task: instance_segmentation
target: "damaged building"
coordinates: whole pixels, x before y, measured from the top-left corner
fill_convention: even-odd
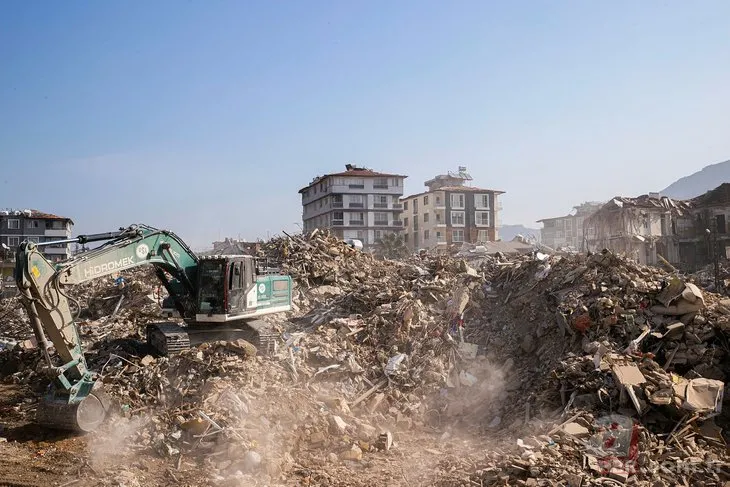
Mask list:
[[[711,263],[715,257],[727,259],[730,246],[727,229],[727,220],[730,213],[730,183],[725,183],[704,194],[691,200],[675,200],[656,193],[651,193],[634,198],[614,197],[584,221],[584,231],[587,251],[599,251],[605,248],[620,253],[642,264],[657,265],[664,260],[681,269],[692,271]]]
[[[621,253],[642,264],[657,265],[663,258],[671,262],[679,262],[677,231],[678,220],[690,214],[691,205],[688,201],[674,200],[658,193],[651,193],[633,198],[616,196],[584,220],[584,231],[587,251],[598,251],[606,249]]]
[[[715,258],[730,259],[730,237],[727,224],[730,213],[730,183],[724,183],[716,188],[689,201],[693,209],[689,214],[678,220],[676,231],[678,239],[678,262],[684,269],[695,270],[713,262]]]
[[[543,224],[541,231],[541,242],[552,249],[564,249],[580,251],[585,250],[585,244],[583,230],[583,224],[586,218],[591,215],[602,206],[603,203],[593,202],[586,202],[574,207],[573,213],[560,217],[546,218],[536,221]]]

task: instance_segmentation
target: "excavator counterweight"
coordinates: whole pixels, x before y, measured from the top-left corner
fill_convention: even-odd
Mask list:
[[[88,369],[70,301],[75,301],[67,293],[67,287],[144,265],[153,265],[159,278],[169,295],[164,307],[168,315],[179,317],[183,323],[169,322],[148,324],[147,343],[158,354],[176,353],[203,342],[218,339],[245,338],[264,352],[274,349],[277,337],[258,316],[291,310],[292,282],[290,277],[263,272],[252,256],[225,256],[199,257],[174,233],[142,225],[134,225],[115,232],[83,236],[63,241],[38,243],[24,241],[17,250],[15,276],[21,299],[30,319],[37,342],[44,355],[48,372],[53,380],[38,410],[37,422],[46,426],[87,432],[96,429],[103,421],[109,407],[109,401],[96,374]],[[57,264],[50,263],[38,249],[44,245],[72,242],[86,243],[95,241],[106,241],[99,247]]]

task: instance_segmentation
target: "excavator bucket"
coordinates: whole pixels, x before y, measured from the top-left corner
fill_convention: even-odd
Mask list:
[[[70,403],[62,399],[44,398],[39,405],[36,415],[36,422],[40,425],[49,428],[81,432],[91,432],[97,429],[105,419],[110,402],[108,397],[102,390],[97,389],[78,402]]]

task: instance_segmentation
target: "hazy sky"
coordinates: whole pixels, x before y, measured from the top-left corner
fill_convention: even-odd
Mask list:
[[[502,222],[534,225],[536,219],[562,214],[581,201],[660,190],[679,177],[730,157],[730,29],[730,1],[426,1],[183,1],[27,2],[0,2],[0,207],[29,207],[73,217],[78,232],[100,232],[138,221],[174,230],[197,248],[225,235],[249,238],[295,229],[302,216],[298,190],[318,174],[341,170],[349,160],[379,170],[408,174],[406,192],[421,192],[425,179],[465,164],[479,186],[504,190]]]

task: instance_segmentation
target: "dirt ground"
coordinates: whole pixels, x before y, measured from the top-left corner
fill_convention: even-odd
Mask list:
[[[273,485],[390,486],[469,485],[465,468],[484,458],[483,452],[494,447],[486,443],[483,436],[460,432],[457,436],[437,430],[398,432],[393,449],[369,453],[361,462],[318,461],[311,458],[300,460],[295,457],[293,468],[273,478],[266,476],[257,477],[234,475],[224,479],[211,476],[204,462],[183,456],[172,461],[142,452],[126,441],[108,443],[104,438],[117,436],[115,429],[128,420],[111,421],[92,434],[75,434],[44,429],[24,421],[37,402],[34,393],[26,387],[14,385],[0,385],[0,415],[5,426],[0,433],[0,486],[90,486],[107,485],[131,487],[149,485],[203,486]]]

